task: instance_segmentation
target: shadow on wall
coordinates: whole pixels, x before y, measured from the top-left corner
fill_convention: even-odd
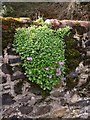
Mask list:
[[[54,2],[56,3],[50,2],[43,2],[37,3],[39,2],[35,3],[31,2],[27,3],[29,2],[24,3],[20,2],[16,3],[15,2],[9,3],[10,2],[6,3],[4,2],[3,1],[2,6],[1,14],[6,17],[10,16],[15,17],[29,17],[33,20],[37,19],[39,15],[40,16],[45,18],[44,19],[50,18],[59,19],[67,19],[82,20],[89,20],[89,16],[90,17],[88,13],[89,13],[89,7],[90,3],[88,2],[83,3],[82,1],[82,3],[68,2]]]
[[[89,82],[90,76],[88,76],[90,69],[89,71],[90,61],[90,44],[89,44],[90,42],[88,34],[88,28],[86,28],[79,25],[81,24],[76,24],[76,25],[72,27],[74,28],[70,30],[72,31],[71,34],[67,37],[65,38],[66,48],[65,52],[66,62],[66,75],[67,79],[66,84],[67,84],[67,88],[70,89],[74,88],[76,86],[87,86],[89,84],[90,86]],[[90,89],[90,87],[87,88]]]

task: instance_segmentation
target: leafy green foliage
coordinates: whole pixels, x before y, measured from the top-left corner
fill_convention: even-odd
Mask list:
[[[39,27],[32,25],[34,26],[32,26],[28,28],[18,28],[16,31],[14,43],[14,47],[15,47],[17,52],[21,55],[21,58],[23,62],[23,66],[25,69],[25,73],[29,80],[38,84],[44,90],[51,90],[55,85],[59,83],[61,78],[64,78],[64,74],[65,74],[64,70],[65,66],[64,61],[65,63],[65,58],[64,53],[65,55],[65,48],[64,50],[65,45],[63,40],[64,36],[68,33],[69,29],[69,27],[61,28],[57,30],[54,30],[49,28],[45,25],[43,26],[39,26]]]

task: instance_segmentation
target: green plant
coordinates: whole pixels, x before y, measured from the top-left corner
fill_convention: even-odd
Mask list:
[[[65,48],[64,50],[65,44],[63,40],[64,36],[68,33],[69,29],[69,27],[61,28],[57,30],[54,30],[49,28],[45,25],[43,26],[39,26],[39,27],[32,25],[34,26],[32,26],[28,28],[19,28],[16,30],[14,43],[14,47],[15,47],[17,52],[21,55],[21,59],[23,62],[23,66],[25,69],[25,73],[29,80],[38,84],[44,90],[51,90],[55,85],[59,83],[61,78],[64,78],[65,71],[64,70],[65,66],[64,61],[65,63],[65,58],[64,53],[65,55]]]

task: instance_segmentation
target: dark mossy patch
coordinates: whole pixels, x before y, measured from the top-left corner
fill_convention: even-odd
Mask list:
[[[70,61],[70,59],[66,61],[66,72],[68,72],[76,68],[79,64],[79,60],[77,59],[71,59]]]
[[[75,37],[70,35],[69,35],[67,40],[65,40],[66,47],[65,51],[66,65],[67,66],[71,69],[71,68],[73,68],[68,65],[72,64],[75,66],[77,66],[79,62],[80,55],[81,55],[79,50],[77,49],[78,43],[78,41],[72,37]],[[73,65],[71,65],[71,66],[72,66]],[[75,67],[74,66],[74,68],[75,68]]]
[[[75,48],[77,48],[77,41],[75,39],[72,39],[68,40],[64,43],[66,43],[66,49],[67,49],[70,48],[68,49],[72,48],[70,49]]]
[[[73,49],[68,48],[66,51],[66,57],[70,59],[71,58],[78,58],[80,56],[80,52],[78,50],[71,48]]]
[[[72,89],[73,88],[78,84],[79,78],[77,77],[72,77],[68,75],[67,78],[66,85],[68,89]]]
[[[66,63],[65,64],[66,68],[65,71],[67,78],[66,85],[68,89],[70,89],[76,86],[78,82],[79,79],[78,76],[73,77],[72,74],[71,76],[73,69],[75,72],[75,68],[79,65],[81,58],[81,54],[79,49],[78,51],[78,41],[77,40],[73,38],[73,34],[72,36],[70,35],[67,40],[65,40],[66,47],[65,52]],[[77,27],[78,25],[79,24],[74,25]]]

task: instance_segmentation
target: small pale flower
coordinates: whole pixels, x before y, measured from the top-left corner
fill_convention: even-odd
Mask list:
[[[65,81],[67,79],[65,78],[61,78],[62,81]]]
[[[51,78],[52,78],[52,74],[51,76],[48,77]]]
[[[52,78],[52,75],[47,75],[48,78]]]
[[[45,70],[49,70],[49,68],[45,68]]]
[[[56,76],[60,76],[61,74],[61,72],[57,73],[56,72]]]
[[[32,57],[27,57],[28,62],[29,61],[32,61]]]
[[[59,65],[63,65],[65,63],[63,62],[58,62]]]
[[[56,71],[57,73],[60,72],[60,68],[59,67]]]

